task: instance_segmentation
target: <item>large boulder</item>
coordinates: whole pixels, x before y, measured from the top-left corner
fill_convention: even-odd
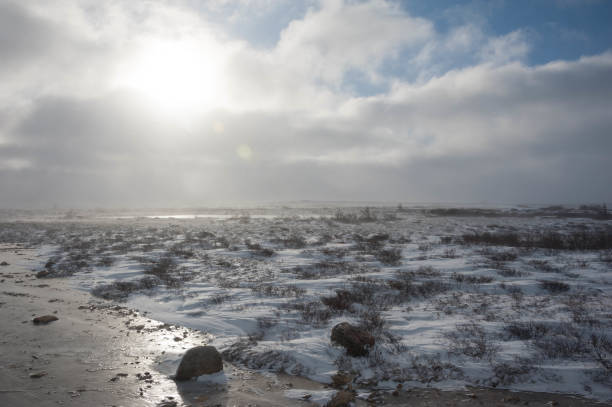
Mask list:
[[[332,342],[336,343],[346,348],[347,352],[350,356],[365,356],[369,353],[369,349],[376,343],[374,337],[364,330],[358,327],[352,325],[347,322],[342,322],[333,327],[331,337]]]
[[[181,381],[190,379],[202,375],[215,373],[223,370],[223,364],[221,356],[214,346],[198,346],[187,351],[183,357],[175,375],[175,380]]]

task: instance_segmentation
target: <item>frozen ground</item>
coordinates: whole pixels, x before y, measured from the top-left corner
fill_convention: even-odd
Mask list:
[[[501,208],[452,210],[419,208],[283,208],[265,210],[119,214],[100,213],[41,214],[8,213],[0,231],[0,242],[25,243],[45,254],[45,261],[36,265],[40,277],[68,277],[75,286],[102,298],[126,303],[161,321],[209,332],[226,359],[251,368],[286,372],[328,383],[339,370],[353,378],[353,387],[392,389],[398,385],[455,388],[467,384],[537,391],[573,393],[602,400],[612,400],[612,222],[593,208]],[[371,332],[377,340],[368,357],[354,358],[329,342],[332,326],[346,320]]]

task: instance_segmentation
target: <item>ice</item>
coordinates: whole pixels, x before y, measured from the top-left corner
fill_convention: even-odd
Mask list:
[[[316,403],[317,405],[322,406],[326,405],[333,397],[337,392],[334,390],[311,390],[295,389],[291,389],[284,392],[285,397],[296,400],[307,400],[310,402]]]

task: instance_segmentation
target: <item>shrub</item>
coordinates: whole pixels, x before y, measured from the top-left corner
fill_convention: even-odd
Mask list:
[[[566,283],[560,281],[550,280],[544,280],[540,281],[540,283],[541,288],[546,290],[553,294],[557,294],[569,291],[570,290],[570,286]]]
[[[292,234],[292,235],[288,237],[283,239],[279,239],[279,242],[283,244],[285,248],[295,249],[299,249],[303,248],[307,246],[307,243],[305,239],[301,236],[296,234]]]
[[[549,358],[574,358],[578,356],[586,354],[589,350],[588,343],[578,332],[574,331],[564,332],[551,332],[551,334],[543,336],[540,338],[535,340],[535,345],[540,351],[544,355]]]
[[[520,243],[519,235],[515,233],[495,233],[495,234],[488,232],[479,233],[475,233],[467,234],[462,235],[462,239],[463,243],[468,244],[483,244],[490,245],[503,246],[518,247]]]
[[[526,322],[512,322],[507,325],[504,329],[512,338],[516,338],[522,340],[528,340],[537,339],[541,338],[549,333],[551,329],[549,325],[541,322],[530,321]]]
[[[127,299],[131,293],[141,290],[151,289],[159,285],[162,282],[157,277],[151,276],[146,276],[137,281],[116,281],[109,284],[99,285],[93,288],[91,292],[94,296],[109,300],[113,300],[122,302],[127,300]]]
[[[606,371],[607,375],[612,373],[612,339],[607,335],[603,334],[599,334],[593,333],[590,337],[591,352],[595,359],[602,367]]]
[[[425,298],[434,296],[450,289],[449,284],[438,280],[427,280],[420,283],[414,283],[410,280],[389,280],[388,285],[392,288],[399,290],[401,295],[405,297],[423,297]]]
[[[377,216],[374,214],[372,209],[368,207],[360,209],[359,214],[351,213],[346,213],[340,210],[336,211],[333,217],[333,220],[343,223],[353,223],[370,222],[374,222],[378,220]]]
[[[326,325],[332,317],[332,313],[329,308],[324,306],[318,301],[311,301],[313,302],[287,304],[286,306],[290,309],[296,310],[300,313],[303,322],[316,327],[322,327]]]
[[[252,243],[249,239],[245,240],[245,244],[249,250],[250,250],[256,255],[264,257],[270,257],[276,254],[273,249],[263,247],[261,244],[257,243]]]
[[[383,264],[392,266],[399,265],[402,259],[401,250],[397,248],[391,248],[387,249],[381,249],[375,253],[375,258]]]
[[[210,297],[210,302],[213,304],[218,305],[223,303],[232,297],[231,296],[231,295],[227,293],[216,293]]]
[[[516,247],[537,248],[559,250],[603,250],[612,249],[612,230],[609,229],[605,230],[577,231],[564,234],[553,231],[548,231],[533,233],[526,233],[521,236],[517,233],[511,232],[502,233],[478,232],[462,235],[462,242],[465,244],[474,244]]]
[[[382,332],[387,323],[380,312],[380,311],[373,309],[368,309],[360,314],[359,327],[371,334],[375,337],[379,336]]]
[[[278,318],[266,317],[258,317],[257,320],[258,329],[263,330],[269,329],[279,324],[279,320]]]
[[[552,266],[548,261],[544,260],[531,260],[527,263],[539,271],[548,273],[557,272],[561,272],[561,270],[556,267]]]
[[[462,371],[457,367],[447,362],[442,362],[439,355],[428,356],[426,355],[418,355],[412,357],[411,366],[414,371],[416,376],[415,379],[420,382],[423,383],[437,382],[449,379],[459,379],[463,378]]]
[[[456,253],[456,249],[452,248],[446,248],[443,253],[442,256],[444,258],[453,259],[458,257]]]
[[[356,299],[350,291],[344,290],[337,290],[334,296],[325,296],[321,297],[321,302],[328,307],[333,310],[338,311],[348,310],[355,300]]]
[[[449,343],[449,353],[463,354],[471,357],[480,359],[485,358],[492,360],[495,355],[499,350],[499,347],[485,331],[482,327],[474,322],[457,324],[455,330],[444,335]]]
[[[492,365],[495,378],[497,378],[498,383],[507,386],[518,382],[530,379],[528,375],[536,368],[527,360],[517,359],[512,363],[504,362]]]
[[[516,252],[511,250],[509,251],[493,251],[488,254],[487,253],[487,258],[495,262],[505,262],[514,261],[516,260],[518,256]]]
[[[451,276],[452,279],[459,283],[474,284],[483,284],[492,282],[493,278],[489,276],[477,276],[461,274],[457,273],[453,273]]]
[[[306,290],[297,286],[292,284],[288,285],[259,284],[250,287],[252,291],[261,295],[272,297],[293,297],[297,298],[301,297],[305,294]]]
[[[333,277],[344,274],[353,274],[364,273],[373,270],[358,263],[353,263],[338,261],[324,261],[313,264],[295,267],[291,271],[296,274],[297,279],[316,279]]]

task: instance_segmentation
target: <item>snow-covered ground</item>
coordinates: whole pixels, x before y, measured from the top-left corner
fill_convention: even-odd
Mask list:
[[[393,389],[398,384],[450,388],[469,384],[527,390],[581,394],[602,400],[612,400],[612,221],[603,219],[560,216],[519,208],[451,212],[382,207],[368,210],[362,208],[259,211],[252,216],[245,210],[236,213],[112,216],[9,222],[2,223],[0,241],[19,241],[40,247],[41,262],[37,267],[42,277],[68,276],[78,289],[91,290],[95,296],[125,302],[161,321],[202,330],[213,335],[213,343],[229,360],[262,370],[285,371],[328,383],[339,370],[355,375],[354,387]],[[330,342],[331,327],[344,320],[363,327],[375,336],[376,344],[367,357],[350,357]]]

